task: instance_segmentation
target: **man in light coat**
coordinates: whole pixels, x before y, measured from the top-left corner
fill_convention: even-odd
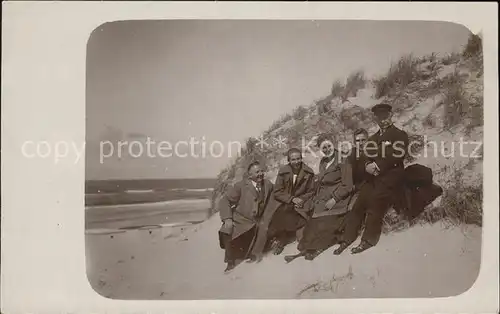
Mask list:
[[[249,258],[255,261],[256,257],[252,255],[252,249],[256,240],[261,219],[267,207],[272,195],[273,187],[272,182],[264,178],[264,173],[260,163],[254,162],[249,165],[247,170],[248,178],[236,183],[222,198],[219,204],[219,212],[223,224],[219,232],[220,245],[225,251],[225,261],[227,265],[226,271],[229,271],[235,267],[238,260],[243,260]]]

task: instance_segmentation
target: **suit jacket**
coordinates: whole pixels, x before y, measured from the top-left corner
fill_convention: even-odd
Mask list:
[[[350,164],[352,169],[353,183],[355,187],[355,190],[359,190],[364,181],[365,183],[367,172],[366,174],[365,168],[366,158],[362,154],[362,150],[358,150],[357,148],[353,148],[347,158],[347,160]]]
[[[305,201],[311,198],[314,193],[314,172],[311,168],[304,164],[296,179],[296,183],[293,185],[293,173],[291,168],[288,164],[281,167],[278,173],[273,190],[273,195],[269,201],[260,221],[258,226],[258,230],[254,246],[251,251],[253,255],[260,255],[263,253],[268,237],[268,229],[274,215],[278,209],[283,206],[289,206],[291,210],[296,210],[291,202],[294,197],[299,197]],[[303,210],[298,210],[297,212],[307,219],[307,213]]]
[[[308,206],[312,212],[312,216],[316,217],[328,215],[336,215],[348,212],[354,189],[352,170],[350,163],[345,160],[341,161],[337,159],[326,169],[326,162],[323,158],[320,163],[320,171],[317,178],[316,185],[316,190],[314,196]],[[325,205],[331,198],[335,199],[336,203],[332,209],[328,210]]]
[[[314,172],[310,167],[302,163],[302,167],[297,176],[295,184],[293,181],[293,172],[291,167],[288,163],[280,168],[277,176],[274,188],[274,198],[277,202],[277,206],[276,210],[287,205],[291,210],[296,210],[292,202],[293,198],[300,198],[305,202],[313,196],[315,191],[314,181],[315,177]],[[306,218],[307,218],[307,214],[302,210],[298,210],[297,212]]]
[[[381,134],[380,130],[373,135],[369,137],[364,152],[363,152],[366,162],[375,162],[380,170],[379,176],[373,176],[367,173],[366,174],[367,180],[377,183],[382,183],[389,188],[395,188],[400,184],[403,175],[404,163],[404,159],[408,151],[409,139],[407,133],[401,130],[392,124]]]
[[[226,219],[232,219],[234,224],[232,235],[232,239],[235,239],[244,233],[248,231],[258,224],[265,211],[269,204],[273,189],[273,183],[266,179],[264,180],[260,195],[258,194],[256,189],[249,178],[235,184],[221,199],[219,205],[219,213],[222,221]],[[227,233],[228,232],[221,227],[221,232]]]

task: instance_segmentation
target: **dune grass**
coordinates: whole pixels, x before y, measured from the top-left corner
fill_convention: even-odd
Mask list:
[[[389,96],[393,90],[398,89],[402,89],[414,81],[418,78],[418,72],[417,65],[419,60],[410,54],[403,57],[396,63],[392,63],[388,71],[385,75],[380,77],[373,80],[376,89],[375,96],[377,98],[381,98],[384,96]]]

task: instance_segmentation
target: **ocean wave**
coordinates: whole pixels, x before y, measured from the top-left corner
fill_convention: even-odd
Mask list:
[[[142,190],[138,189],[128,189],[124,191],[126,192],[124,193],[152,193],[156,191],[153,189]]]
[[[85,195],[87,197],[95,197],[106,196],[110,195],[111,196],[120,194],[117,192],[86,192]]]
[[[190,191],[203,192],[201,191],[205,192],[212,191],[215,189],[211,188],[206,188],[202,189],[186,189],[186,191]]]
[[[207,192],[212,191],[215,189],[213,188],[202,188],[196,189],[178,188],[173,188],[175,189],[170,189],[170,191],[175,191],[192,192]]]
[[[211,203],[209,199],[180,199],[178,200],[172,200],[155,202],[151,202],[128,204],[124,204],[102,205],[91,205],[84,207],[87,209],[94,209],[103,208],[109,209],[114,208],[118,209],[137,208],[137,207],[148,208],[162,207],[165,206],[170,207],[183,208],[187,206],[189,208],[196,208],[200,207],[208,209]]]

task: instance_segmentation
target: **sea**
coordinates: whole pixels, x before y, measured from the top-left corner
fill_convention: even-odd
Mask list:
[[[149,179],[127,180],[87,180],[85,186],[85,210],[86,229],[97,229],[101,228],[114,229],[128,229],[170,225],[189,224],[201,222],[208,217],[210,210],[210,203],[216,179],[200,178],[202,179]]]

